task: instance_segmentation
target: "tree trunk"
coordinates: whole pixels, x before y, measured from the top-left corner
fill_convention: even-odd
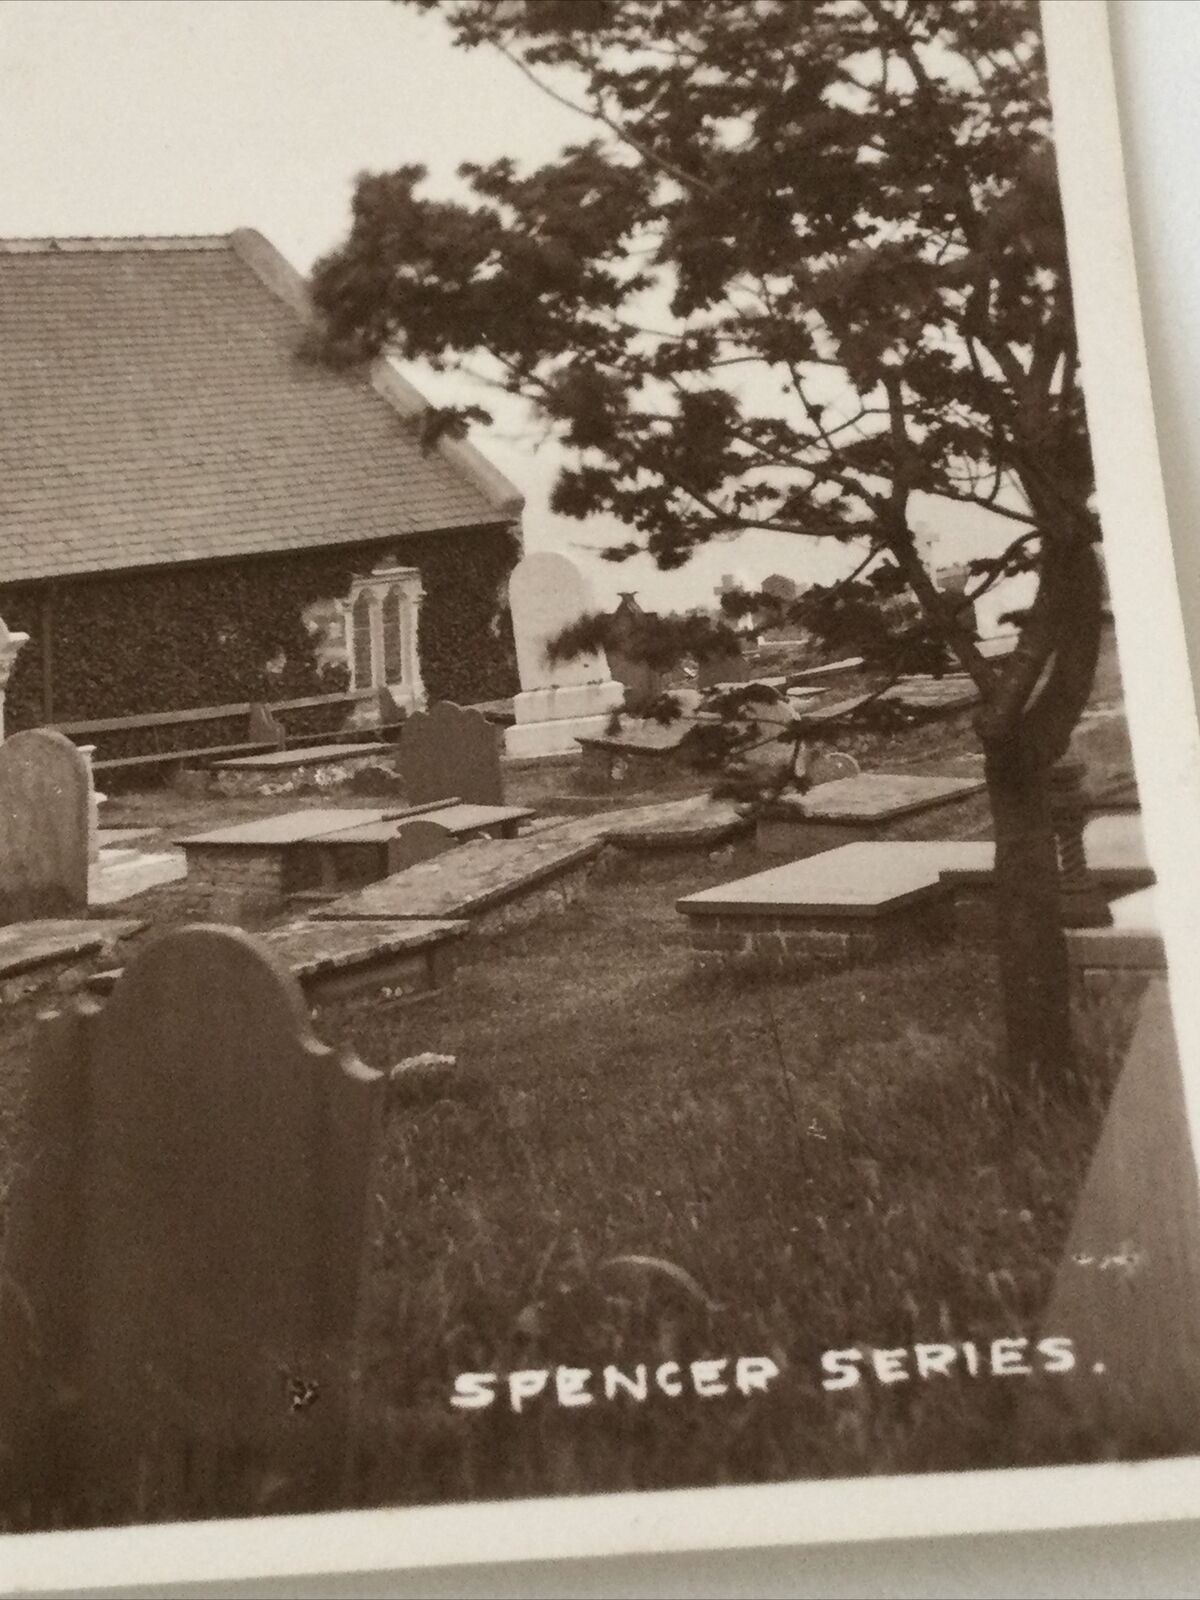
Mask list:
[[[1003,1014],[1009,1070],[1015,1088],[1034,1087],[1053,1094],[1068,1086],[1075,1076],[1076,1064],[1070,1013],[1067,953],[1061,918],[1057,850],[1051,810],[1049,765],[1019,737],[986,749],[985,767],[996,840],[993,886]]]

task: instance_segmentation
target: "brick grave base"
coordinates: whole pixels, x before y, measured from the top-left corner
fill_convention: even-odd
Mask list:
[[[690,944],[699,968],[719,968],[802,971],[826,967],[840,967],[885,960],[919,947],[936,945],[948,936],[949,922],[945,897],[933,896],[927,901],[911,904],[873,916],[803,915],[744,913],[689,918]]]

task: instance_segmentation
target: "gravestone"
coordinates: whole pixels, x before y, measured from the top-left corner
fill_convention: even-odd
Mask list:
[[[68,738],[54,730],[34,729],[16,734],[0,745],[0,924],[43,917],[85,914],[88,902],[89,841],[92,823],[92,786],[88,759]]]
[[[508,588],[521,688],[514,700],[515,725],[506,731],[505,744],[508,755],[527,758],[573,753],[577,737],[603,733],[612,712],[624,704],[624,686],[613,679],[603,650],[563,661],[550,662],[546,646],[579,618],[595,613],[595,601],[581,571],[567,556],[552,552],[540,552],[524,557],[513,570]]]
[[[826,783],[860,776],[861,769],[857,760],[850,753],[834,750],[821,750],[809,757],[805,771],[810,784],[815,787]]]
[[[454,797],[468,802],[490,805],[503,804],[503,781],[501,771],[501,736],[495,725],[481,712],[473,708],[462,708],[448,701],[438,701],[407,719],[401,738],[398,761],[406,797],[413,805]]]
[[[36,1526],[326,1509],[346,1492],[361,1285],[383,1078],[355,1059],[327,1048],[311,1033],[301,989],[276,955],[238,930],[196,926],[167,933],[137,954],[104,1006],[71,1010],[39,1025],[24,1153],[14,1199],[0,1321],[5,1357],[0,1376],[0,1504],[26,1507]]]
[[[651,617],[639,606],[634,592],[622,592],[618,606],[610,618],[610,640],[607,654],[613,678],[623,685],[625,692],[625,708],[635,715],[639,715],[661,698],[667,687],[667,678],[664,672],[628,653]]]
[[[387,847],[387,875],[393,874],[451,849],[457,843],[456,834],[433,819],[418,818],[399,827]]]
[[[697,662],[696,685],[702,689],[714,688],[720,685],[748,681],[749,665],[744,655],[730,651],[717,655],[709,656]]]

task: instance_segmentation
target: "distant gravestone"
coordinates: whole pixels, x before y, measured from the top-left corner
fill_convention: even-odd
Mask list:
[[[513,757],[539,757],[576,752],[575,738],[602,733],[610,713],[624,706],[625,687],[613,678],[603,650],[552,663],[547,646],[567,628],[595,610],[594,597],[582,572],[569,558],[554,552],[538,552],[521,559],[510,577],[508,589],[521,690],[514,700],[515,725],[506,731],[506,749]]]
[[[70,1011],[41,1024],[33,1070],[25,1147],[15,1191],[0,1312],[0,1501],[50,1526],[327,1508],[345,1494],[368,1206],[384,1079],[356,1059],[331,1050],[311,1033],[299,984],[267,947],[235,929],[193,926],[167,933],[135,957],[102,1009]]]
[[[405,725],[399,749],[399,765],[407,799],[414,804],[454,797],[473,803],[493,805],[503,803],[503,783],[501,771],[501,736],[495,725],[480,711],[437,700],[425,711],[414,714]]]
[[[711,656],[697,662],[696,684],[701,689],[713,688],[721,684],[748,681],[749,665],[745,657],[739,653],[727,653]]]
[[[433,819],[419,818],[401,825],[387,846],[387,870],[389,875],[404,870],[418,862],[432,858],[451,848],[458,842],[454,832]]]
[[[610,679],[609,665],[603,652],[588,653],[568,660],[550,662],[546,646],[566,628],[594,610],[594,597],[581,571],[568,557],[554,552],[538,552],[527,556],[513,569],[508,590],[521,687],[523,691],[602,684]]]
[[[860,776],[861,770],[858,761],[849,753],[833,750],[818,751],[809,759],[806,769],[806,775],[811,785],[815,787],[826,783]]]
[[[36,729],[18,733],[0,745],[0,923],[86,913],[88,898],[89,841],[92,830],[92,784],[88,759],[69,739],[54,730]]]

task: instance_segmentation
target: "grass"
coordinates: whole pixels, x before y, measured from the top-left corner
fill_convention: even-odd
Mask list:
[[[1085,1105],[1007,1108],[996,1073],[997,999],[990,964],[956,949],[790,983],[695,977],[672,907],[676,895],[759,866],[747,850],[742,860],[631,862],[608,870],[583,904],[490,948],[440,997],[410,1009],[349,1018],[341,1036],[379,1067],[425,1050],[457,1056],[459,1083],[389,1114],[369,1302],[367,1416],[375,1457],[370,1497],[385,1502],[580,1492],[1008,1465],[1103,1454],[1106,1442],[1038,1428],[1014,1433],[1018,1384],[963,1377],[826,1394],[820,1385],[822,1351],[1035,1335],[1101,1117],[1101,1092]],[[447,1404],[457,1373],[583,1367],[769,1355],[783,1372],[767,1394],[562,1408],[542,1399],[517,1417],[504,1405],[458,1413]],[[612,1266],[627,1256],[652,1257],[669,1268]]]
[[[1000,1077],[998,996],[991,960],[953,946],[862,969],[782,981],[696,975],[674,904],[678,896],[761,869],[764,860],[745,844],[708,855],[626,856],[602,867],[584,901],[523,931],[478,946],[442,994],[402,1009],[343,1005],[323,1030],[382,1069],[427,1050],[457,1058],[423,1093],[395,1094],[387,1120],[366,1296],[363,1422],[371,1460],[362,1502],[411,1503],[1066,1462],[1110,1456],[1116,1442],[1080,1434],[1057,1408],[1052,1384],[958,1376],[825,1392],[822,1353],[1036,1335],[1104,1108],[1106,1084],[1071,1104],[1010,1103]],[[723,1357],[769,1357],[781,1371],[767,1393],[559,1407],[543,1397],[515,1416],[502,1399],[484,1411],[457,1411],[448,1403],[458,1374],[572,1366],[591,1370]],[[979,764],[966,715],[889,736],[858,735],[867,767],[969,772]],[[335,794],[260,801],[204,799],[162,792],[116,800],[114,822],[151,820],[175,832],[307,804],[376,804]],[[0,1018],[0,1146],[11,1144],[34,1001]],[[1122,719],[1095,714],[1077,735],[1097,780],[1129,766]],[[516,769],[510,797],[553,811],[579,808],[566,769]],[[984,799],[913,824],[913,835],[987,836]],[[169,887],[120,909],[173,921]],[[1145,1455],[1198,1444],[1184,1438],[1137,1441]],[[617,795],[602,803],[630,804],[676,792],[675,774],[664,791]],[[1104,712],[1116,680],[1105,666],[1093,709]]]

